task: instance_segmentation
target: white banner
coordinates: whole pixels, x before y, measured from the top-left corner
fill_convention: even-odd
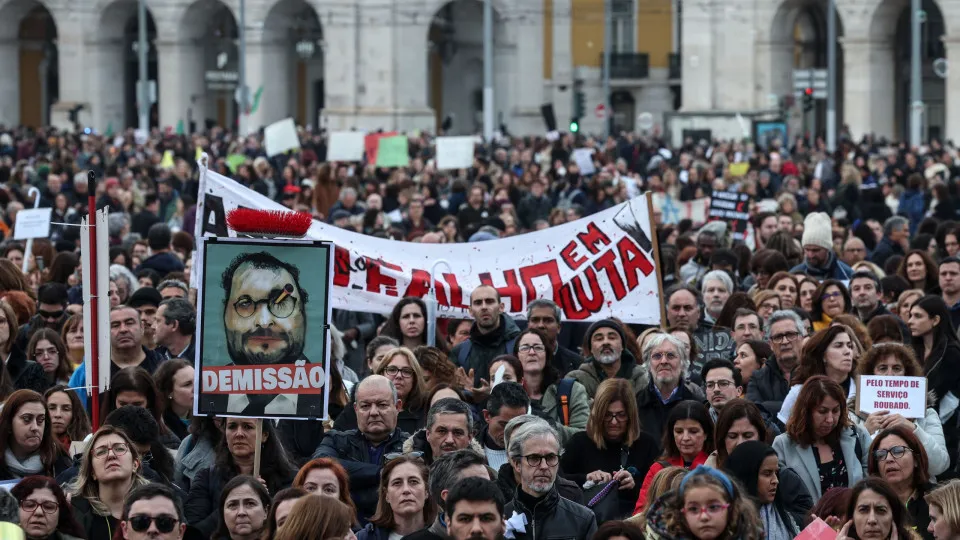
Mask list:
[[[470,292],[484,283],[498,288],[507,313],[516,318],[524,318],[527,304],[537,298],[550,298],[560,305],[567,320],[592,321],[615,316],[626,322],[660,325],[661,313],[659,291],[647,198],[642,196],[592,216],[546,230],[493,241],[456,244],[414,244],[375,238],[314,221],[306,237],[335,242],[334,287],[331,297],[333,308],[387,314],[402,296],[423,296],[428,292],[431,268],[442,260],[450,266],[435,274],[439,317],[467,317]],[[236,236],[225,225],[225,213],[237,207],[285,210],[283,206],[215,172],[201,167],[200,195],[195,236]]]

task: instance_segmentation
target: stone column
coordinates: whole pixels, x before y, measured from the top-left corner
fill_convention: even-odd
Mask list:
[[[205,96],[204,67],[204,53],[202,45],[182,39],[173,41],[168,40],[156,41],[155,45],[157,50],[159,75],[159,112],[161,129],[168,127],[175,128],[182,120],[185,129],[189,130],[189,120],[195,121],[198,129],[203,129],[203,124],[207,114]]]
[[[955,141],[960,140],[960,67],[949,69],[945,87],[946,99],[946,119],[945,138],[954,140]],[[960,62],[960,37],[948,37],[944,36],[943,40],[946,50],[946,58],[950,61]]]
[[[120,133],[125,127],[125,96],[124,73],[125,63],[124,44],[122,40],[104,40],[88,43],[87,69],[91,70],[91,80],[89,98],[93,126],[97,131],[104,132],[111,128],[114,133]]]
[[[287,43],[278,39],[268,39],[263,33],[248,29],[246,50],[247,84],[250,88],[252,105],[253,96],[262,85],[263,89],[258,108],[250,117],[249,125],[251,129],[257,129],[293,115],[293,105],[291,101],[289,87],[295,79],[292,70],[291,52]]]
[[[359,102],[359,72],[358,41],[361,8],[358,1],[351,7],[332,8],[335,16],[321,19],[324,44],[323,76],[324,80],[325,100],[323,114],[328,128],[332,130],[345,130],[356,127],[355,117]]]
[[[525,14],[513,23],[513,31],[504,33],[512,42],[510,51],[513,55],[512,72],[505,75],[515,81],[511,98],[512,112],[506,112],[506,123],[511,132],[520,135],[541,135],[546,132],[539,108],[546,101],[544,90],[544,57],[542,49],[544,24],[542,11],[534,10]]]
[[[890,138],[894,136],[895,65],[891,40],[883,40],[851,37],[841,39],[843,50],[844,66],[843,99],[844,117],[843,122],[849,125],[853,138],[858,139],[868,133]]]
[[[559,130],[566,130],[572,117],[573,85],[574,75],[571,43],[572,33],[571,19],[572,13],[572,0],[553,0],[552,82],[553,82],[552,100]],[[561,90],[559,86],[564,86],[566,90]]]
[[[793,45],[790,41],[778,40],[770,40],[768,41],[758,41],[754,47],[755,56],[754,71],[757,82],[757,87],[754,98],[757,107],[765,110],[768,106],[767,101],[770,94],[775,95],[779,98],[793,94],[793,60],[792,55]]]
[[[684,111],[707,111],[714,110],[716,106],[716,77],[717,69],[715,57],[715,33],[719,31],[716,27],[714,17],[714,3],[707,0],[694,0],[684,4],[682,28],[682,102]]]
[[[0,72],[7,75],[0,78],[0,124],[16,126],[20,121],[19,41],[15,39],[3,39],[0,43]]]

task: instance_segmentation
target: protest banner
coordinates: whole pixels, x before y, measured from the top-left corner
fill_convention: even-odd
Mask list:
[[[351,131],[330,132],[326,160],[333,161],[358,162],[363,160],[365,135],[363,132]]]
[[[271,157],[292,150],[298,150],[300,146],[299,136],[293,118],[288,118],[269,125],[264,128],[264,145],[267,155]]]
[[[710,221],[721,220],[727,222],[733,239],[741,241],[745,239],[748,225],[750,220],[749,207],[750,196],[745,193],[728,192],[714,190],[711,195],[709,217]]]
[[[377,167],[406,167],[409,163],[409,155],[408,140],[405,135],[396,135],[398,136],[380,138],[378,142],[378,149],[375,163]]]
[[[198,274],[202,275],[198,292],[197,346],[194,413],[200,415],[225,415],[254,418],[327,418],[330,351],[329,323],[331,319],[330,284],[332,274],[333,246],[327,242],[291,240],[257,240],[245,238],[205,238],[199,244]]]
[[[408,296],[423,297],[429,288],[431,267],[439,260],[446,260],[452,270],[435,276],[439,317],[467,317],[470,293],[483,283],[498,288],[508,315],[523,319],[528,303],[538,298],[552,299],[563,309],[566,320],[593,321],[615,316],[628,323],[659,325],[662,318],[655,233],[651,223],[650,200],[643,196],[588,217],[542,231],[480,243],[446,244],[411,244],[367,236],[315,221],[307,234],[308,238],[329,240],[336,245],[331,298],[333,308],[384,314],[388,314],[399,299]],[[226,212],[238,207],[283,210],[281,205],[211,170],[201,167],[200,195],[195,236],[232,236],[225,223]]]
[[[437,170],[459,169],[469,168],[473,166],[474,158],[475,146],[477,142],[477,138],[473,136],[460,136],[454,137],[438,137],[436,140],[436,166]]]
[[[366,161],[369,163],[377,163],[378,151],[381,138],[397,136],[397,132],[385,132],[383,133],[374,133],[365,135],[364,140],[364,150],[366,157]]]
[[[52,208],[34,208],[32,209],[23,209],[18,211],[15,219],[14,234],[14,240],[20,240],[38,238],[48,238],[50,235]]]
[[[653,193],[652,196],[654,211],[661,213],[661,224],[676,224],[683,219],[690,219],[696,227],[706,223],[709,211],[710,199],[706,198],[697,199],[690,201],[681,201],[665,193]]]
[[[926,399],[927,379],[923,377],[864,376],[857,377],[856,407],[858,411],[865,414],[881,411],[887,411],[901,415],[905,418],[912,419],[924,418],[927,405]]]

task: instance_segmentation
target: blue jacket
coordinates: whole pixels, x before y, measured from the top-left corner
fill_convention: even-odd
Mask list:
[[[791,274],[801,273],[805,273],[818,280],[833,279],[843,281],[849,281],[854,273],[851,267],[837,258],[831,250],[827,264],[822,268],[810,267],[805,258],[801,263],[790,270]]]

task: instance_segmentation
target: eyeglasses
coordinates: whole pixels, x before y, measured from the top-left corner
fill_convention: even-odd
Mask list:
[[[670,352],[666,353],[659,352],[651,354],[650,358],[654,361],[659,362],[665,359],[669,361],[675,361],[679,359],[679,357],[676,353]]]
[[[530,455],[521,456],[526,460],[527,464],[533,467],[538,467],[543,460],[550,468],[558,465],[560,455],[556,454],[548,454],[544,455],[538,454],[530,454]]]
[[[611,413],[609,412],[604,415],[604,420],[607,422],[614,420],[614,419],[621,423],[626,421],[628,417],[626,412],[620,411],[622,412]]]
[[[50,348],[48,349],[39,349],[35,350],[34,355],[36,358],[49,356],[52,357],[58,357],[58,350],[55,348]]]
[[[821,301],[823,301],[835,298],[842,296],[841,292],[837,291],[837,292],[830,293],[826,293],[821,296]]]
[[[103,459],[107,456],[108,452],[113,451],[114,455],[118,457],[124,455],[128,452],[128,448],[126,444],[122,443],[116,443],[111,446],[101,446],[94,449],[93,454],[96,459]]]
[[[420,451],[412,451],[407,453],[397,452],[389,453],[385,454],[385,460],[388,462],[399,458],[406,457],[417,459],[422,458],[424,453]]]
[[[63,314],[65,310],[52,311],[38,310],[38,314],[43,318],[51,319],[55,319],[60,318]]]
[[[885,461],[888,455],[892,455],[895,460],[898,460],[904,456],[906,452],[913,452],[908,446],[897,445],[888,449],[882,449],[874,451],[874,457],[879,461]]]
[[[707,389],[713,389],[715,388],[726,389],[734,385],[734,381],[728,380],[719,380],[715,381],[706,381],[705,385]]]
[[[19,507],[26,512],[30,513],[35,512],[38,507],[41,508],[42,512],[46,514],[51,514],[59,510],[59,504],[55,501],[47,501],[41,502],[31,499],[26,499],[21,501],[20,502]]]
[[[156,527],[159,532],[165,534],[170,533],[179,522],[178,518],[170,515],[151,516],[145,515],[136,515],[129,518],[129,522],[134,531],[141,533],[146,532],[150,527],[151,523],[156,523]]]
[[[800,335],[799,332],[785,332],[787,333],[778,334],[771,336],[771,341],[777,343],[787,343],[795,341]]]
[[[268,299],[254,300],[250,297],[245,295],[240,297],[233,305],[236,312],[241,318],[248,318],[254,315],[261,304],[266,304],[268,311],[275,317],[282,319],[291,316],[296,308],[297,302],[296,298],[282,291],[271,293]]]
[[[532,351],[538,353],[543,353],[547,349],[542,345],[522,345],[518,347],[518,352],[528,352]]]
[[[682,510],[684,514],[692,516],[699,516],[705,512],[708,516],[714,516],[726,511],[730,504],[728,503],[714,503],[702,506],[695,504],[686,505]]]
[[[399,374],[406,378],[412,378],[414,374],[414,370],[410,368],[399,368],[395,366],[389,366],[384,369],[385,374],[391,377],[395,377]]]

